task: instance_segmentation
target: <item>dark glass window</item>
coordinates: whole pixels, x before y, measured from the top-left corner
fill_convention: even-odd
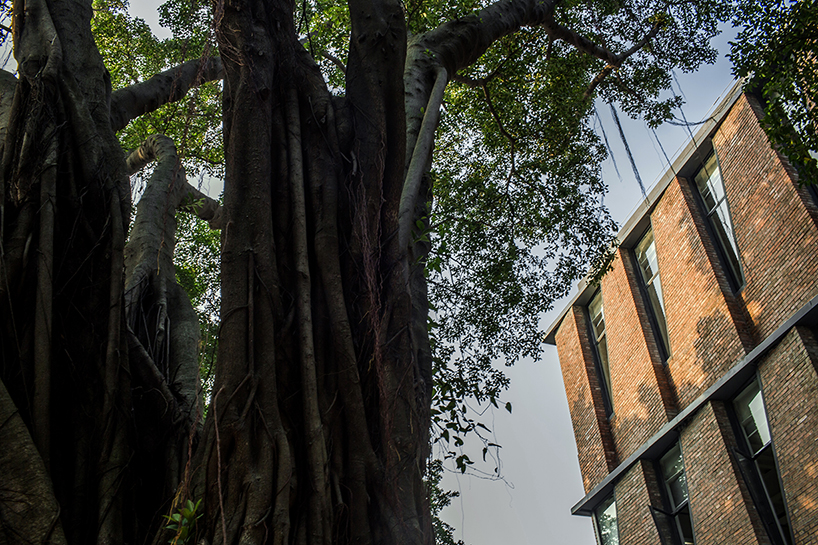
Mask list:
[[[716,239],[721,254],[726,262],[728,272],[736,290],[743,285],[743,281],[738,248],[736,241],[723,182],[715,152],[711,153],[694,177],[695,183],[702,201],[708,220]]]
[[[757,382],[754,381],[734,399],[733,406],[739,425],[745,449],[739,449],[737,455],[741,470],[756,505],[773,542],[788,545],[792,543],[792,538],[786,506],[772,445],[771,436],[762,395]]]
[[[652,228],[649,228],[635,248],[635,254],[652,312],[661,341],[664,352],[663,356],[666,360],[670,353],[670,346],[668,336],[662,289],[655,244]]]
[[[685,471],[680,446],[677,444],[666,454],[660,460],[659,465],[668,503],[669,510],[666,514],[670,517],[672,524],[672,529],[681,544],[686,545],[691,545],[695,543],[693,535],[692,519],[689,507],[689,502]]]
[[[597,374],[601,383],[603,396],[607,415],[610,416],[613,412],[613,398],[606,337],[605,329],[604,312],[601,290],[598,290],[588,305],[588,311],[590,319],[592,337],[594,341],[595,353],[597,360]]]
[[[616,504],[613,495],[604,500],[594,512],[594,521],[597,535],[600,545],[619,545],[619,538],[617,520]]]

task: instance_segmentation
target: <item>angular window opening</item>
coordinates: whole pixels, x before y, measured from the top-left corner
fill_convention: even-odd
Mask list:
[[[733,407],[738,424],[741,431],[739,439],[741,446],[735,453],[739,463],[739,467],[772,542],[777,545],[791,545],[793,542],[785,500],[774,453],[763,398],[757,382],[753,382],[734,398]]]
[[[663,482],[666,502],[668,510],[663,513],[669,518],[672,533],[676,542],[682,545],[691,545],[695,544],[684,465],[680,447],[678,443],[659,460],[659,467]]]
[[[605,330],[604,311],[601,290],[598,290],[591,300],[587,307],[589,315],[596,362],[597,376],[601,383],[603,401],[605,405],[606,414],[609,418],[613,413],[613,398],[607,346],[607,342]]]
[[[744,282],[740,261],[740,256],[736,240],[723,181],[715,152],[711,152],[706,160],[694,177],[695,183],[716,242],[719,253],[725,263],[728,276],[734,290],[740,289]]]
[[[660,275],[655,242],[652,230],[650,227],[637,245],[634,251],[640,271],[647,297],[649,301],[655,326],[659,333],[659,344],[663,359],[667,360],[670,354],[670,348]]]
[[[602,545],[619,545],[619,538],[617,520],[616,504],[613,494],[600,504],[594,512],[594,524],[599,544]]]

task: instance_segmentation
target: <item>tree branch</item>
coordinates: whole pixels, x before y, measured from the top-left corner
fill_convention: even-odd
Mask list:
[[[517,139],[510,134],[505,128],[499,115],[495,108],[486,82],[483,82],[482,87],[489,111],[497,124],[501,134],[510,142],[510,152],[511,166],[507,180],[507,184],[510,182],[512,177],[516,170],[516,165],[515,161],[516,153],[516,143]]]
[[[448,81],[446,68],[440,67],[436,76],[434,87],[424,112],[421,128],[412,155],[401,195],[399,211],[399,246],[402,250],[408,248],[410,234],[414,219],[414,211],[422,178],[427,168],[434,140],[434,136],[440,116],[440,110],[446,85]]]
[[[584,36],[556,22],[553,17],[553,13],[548,13],[544,19],[540,26],[545,29],[552,38],[561,40],[572,45],[578,50],[595,57],[615,66],[619,66],[624,59],[621,59],[606,48],[600,46]]]
[[[320,53],[322,56],[333,63],[339,68],[342,73],[346,74],[346,67],[344,63],[337,57],[330,54],[325,51]]]
[[[650,30],[642,39],[627,50],[618,55],[584,36],[558,23],[554,18],[554,9],[560,0],[500,0],[476,14],[448,22],[433,30],[419,36],[413,41],[412,46],[421,47],[439,56],[439,61],[453,74],[475,62],[495,41],[524,27],[539,26],[547,31],[552,40],[563,40],[579,50],[617,67],[647,44],[657,35],[665,23],[663,17],[656,17]]]
[[[165,104],[182,99],[190,89],[206,82],[223,78],[222,60],[217,57],[192,60],[153,76],[148,80],[113,92],[111,96],[110,116],[112,128],[116,131],[123,129],[132,120],[144,114],[155,110]]]
[[[594,91],[598,85],[616,68],[612,65],[608,64],[599,72],[591,82],[586,90],[583,94],[583,98],[587,100],[591,97]]]
[[[411,47],[427,51],[452,74],[472,64],[497,40],[516,31],[525,26],[541,26],[557,5],[558,0],[500,0],[477,13],[445,23],[435,29],[420,35],[413,40]]]

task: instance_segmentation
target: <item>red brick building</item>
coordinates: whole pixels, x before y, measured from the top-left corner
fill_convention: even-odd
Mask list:
[[[600,545],[818,544],[818,277],[818,194],[799,185],[793,168],[772,149],[759,124],[759,104],[736,88],[695,136],[620,233],[616,260],[599,285],[580,285],[579,292],[548,332],[547,342],[557,346],[572,419],[586,496],[573,507],[573,514],[592,517]]]

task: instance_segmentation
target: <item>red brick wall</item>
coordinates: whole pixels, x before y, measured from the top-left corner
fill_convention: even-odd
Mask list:
[[[586,493],[598,484],[620,461],[625,459],[818,292],[818,209],[807,192],[797,187],[791,168],[770,148],[750,102],[741,96],[713,137],[729,201],[746,284],[737,294],[730,287],[691,186],[682,178],[671,183],[651,213],[669,328],[671,356],[666,365],[661,360],[630,250],[623,247],[601,285],[612,379],[614,416],[606,418],[584,308],[571,308],[557,331],[556,339]],[[810,331],[798,328],[767,356],[759,370],[797,544],[818,544],[818,344]],[[750,497],[729,453],[735,439],[723,404],[714,401],[692,416],[681,434],[698,545],[768,542]],[[658,486],[652,462],[639,461],[615,485],[621,544],[658,544],[658,535],[647,505],[659,505]]]
[[[784,339],[765,359],[759,368],[759,372],[772,438],[797,545],[818,544],[818,375],[816,371],[818,347],[811,331],[799,327],[791,330]]]
[[[767,139],[747,98],[742,95],[733,107],[713,139],[724,179],[746,281],[742,294],[747,309],[755,323],[759,340],[765,338],[818,292],[818,229],[803,204],[804,194],[784,167],[778,156],[770,147]]]
[[[660,543],[659,535],[649,508],[656,501],[655,492],[651,493],[649,483],[655,479],[652,469],[647,462],[638,462],[632,467],[617,484],[615,488],[615,495],[620,543],[630,545],[655,545]]]
[[[602,289],[612,382],[614,415],[610,421],[620,460],[625,459],[667,422],[677,414],[675,404],[655,342],[639,290],[629,250],[621,249],[611,271],[602,279]]]
[[[735,439],[724,405],[716,401],[702,407],[681,434],[681,443],[696,541],[696,545],[748,544],[768,544],[769,540],[740,474],[731,457],[729,449],[735,445]]]
[[[566,315],[556,334],[556,342],[578,451],[578,455],[585,491],[589,491],[598,484],[617,464],[615,448],[602,401],[601,387],[597,379],[594,359],[591,351],[585,314],[581,307],[574,307]]]
[[[712,245],[704,225],[697,225],[692,213],[699,210],[688,206],[698,206],[693,198],[689,184],[685,181],[676,180],[670,184],[651,215],[665,304],[671,353],[667,364],[673,386],[681,408],[685,407],[716,381],[746,353],[715,270],[723,275],[721,268],[715,269],[706,252],[702,237]],[[704,220],[697,214],[699,222]]]

